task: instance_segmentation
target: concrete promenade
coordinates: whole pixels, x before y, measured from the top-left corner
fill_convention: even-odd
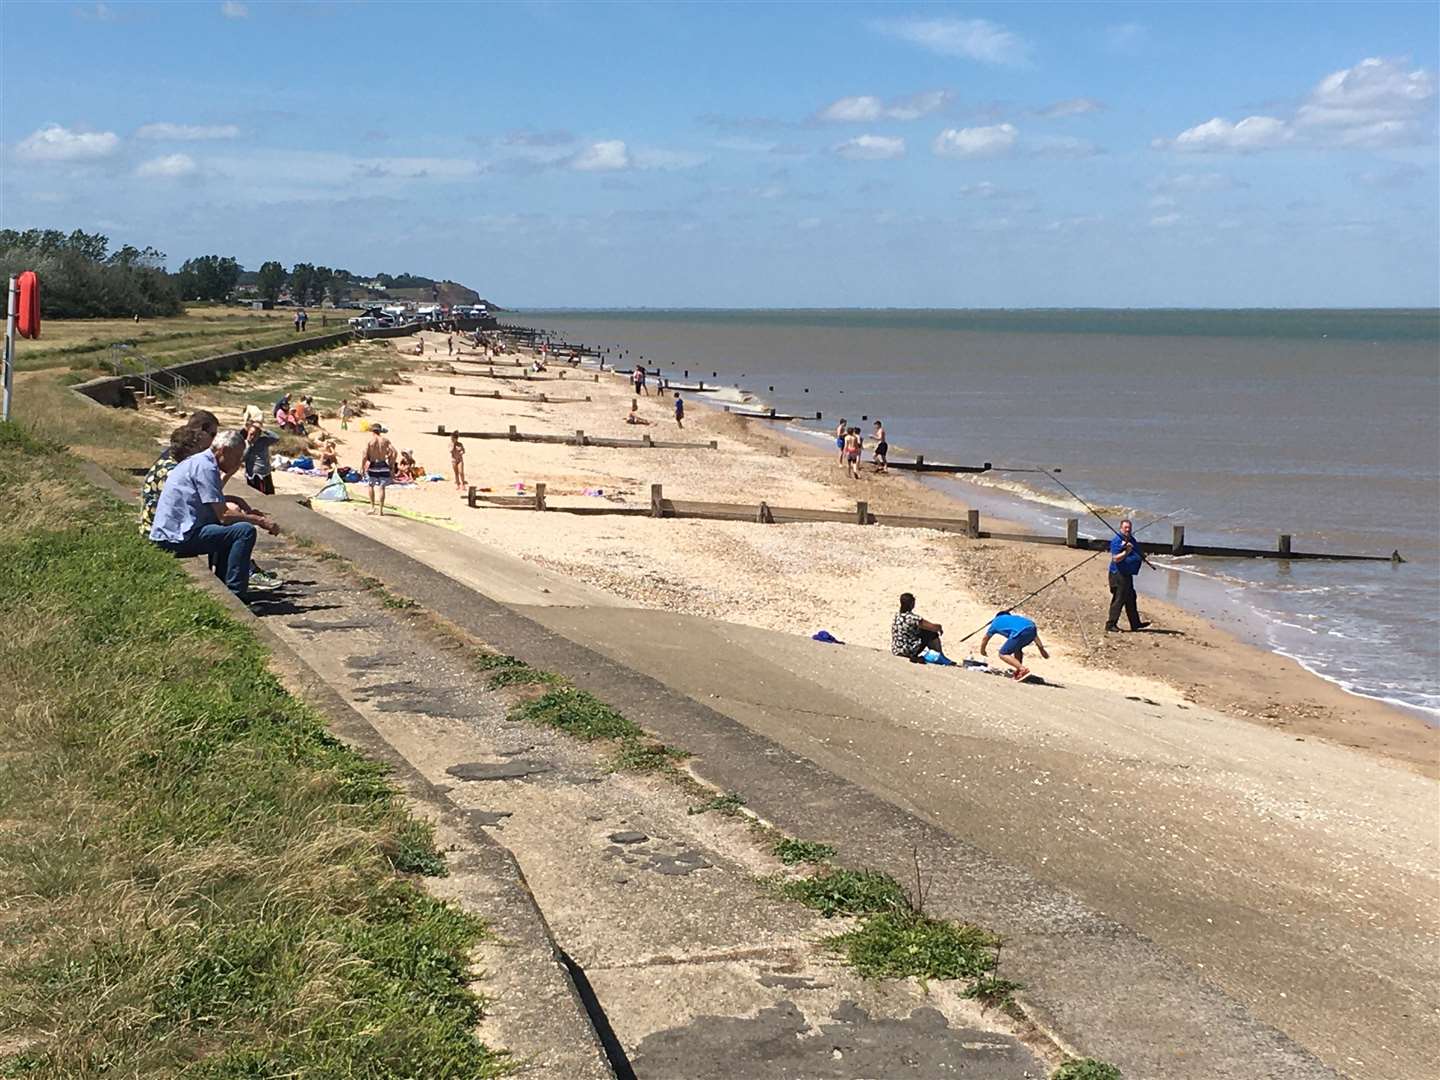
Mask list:
[[[407,521],[310,512],[275,500],[284,524],[344,552],[363,569],[502,649],[592,690],[665,739],[697,753],[696,771],[790,832],[835,843],[851,857],[906,876],[913,847],[933,880],[932,903],[945,914],[977,920],[1007,935],[1006,967],[1027,985],[1026,1002],[1063,1043],[1117,1061],[1136,1076],[1324,1076],[1336,1070],[1366,1076],[1426,1076],[1434,1062],[1433,1016],[1423,1006],[1432,975],[1433,838],[1423,835],[1429,782],[1342,749],[1294,739],[1200,710],[1158,707],[1078,688],[1017,687],[984,675],[912,668],[881,654],[622,606],[572,582],[439,529]]]

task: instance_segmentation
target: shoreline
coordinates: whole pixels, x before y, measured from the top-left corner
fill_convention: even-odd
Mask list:
[[[392,505],[450,518],[459,531],[535,563],[565,573],[635,605],[666,608],[799,634],[826,628],[854,644],[888,649],[889,619],[897,592],[915,591],[923,614],[946,623],[952,642],[993,613],[995,605],[1024,594],[1077,561],[1071,549],[969,540],[922,530],[824,525],[757,526],[744,523],[582,517],[467,508],[448,481],[391,491]],[[1088,568],[1025,606],[1058,658],[1034,667],[1042,677],[1106,686],[1128,696],[1202,705],[1304,738],[1318,737],[1398,761],[1424,776],[1438,776],[1436,730],[1398,707],[1348,692],[1289,658],[1245,642],[1209,617],[1143,594],[1141,598],[1161,633],[1101,634],[1108,594],[1101,572]],[[720,441],[719,451],[616,451],[479,439],[467,444],[468,480],[498,491],[515,483],[547,482],[552,505],[595,498],[578,493],[599,488],[628,504],[648,503],[648,482],[663,482],[673,498],[753,502],[758,494],[779,505],[846,506],[862,495],[876,512],[963,516],[965,500],[916,478],[895,474],[844,480],[817,440],[734,417],[687,394],[686,439],[692,431]],[[411,381],[370,395],[376,407],[366,415],[384,422],[398,448],[412,447],[432,472],[449,463],[445,443],[431,435],[436,425],[573,432],[578,426],[595,435],[636,435],[622,419],[631,395],[623,377],[581,368],[592,403],[560,406],[448,396],[435,403],[454,379],[426,367],[445,360],[442,335],[428,335],[425,358],[396,352]],[[332,427],[344,462],[356,466],[365,435]],[[641,397],[652,434],[675,431],[666,405]],[[309,494],[319,485],[314,478],[281,473],[282,491]],[[752,589],[732,588],[736,560],[747,557]]]

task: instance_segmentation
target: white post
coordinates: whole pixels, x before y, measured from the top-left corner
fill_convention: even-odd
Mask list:
[[[18,312],[18,291],[17,276],[11,275],[8,284],[7,319],[3,351],[3,404],[0,404],[0,421],[10,421],[14,362],[14,343],[15,325]]]

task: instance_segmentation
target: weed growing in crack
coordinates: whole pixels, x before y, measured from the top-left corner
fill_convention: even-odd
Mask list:
[[[795,865],[803,863],[816,864],[825,863],[836,854],[836,849],[831,845],[788,837],[784,837],[775,842],[771,851],[784,865]]]
[[[1122,1075],[1119,1069],[1113,1065],[1090,1058],[1071,1060],[1061,1065],[1052,1073],[1051,1080],[1122,1080]]]
[[[814,909],[827,918],[839,915],[856,915],[886,913],[909,910],[904,890],[891,876],[881,871],[834,868],[810,877],[778,879],[774,885],[775,891],[784,898],[794,900]]]
[[[995,936],[979,927],[931,918],[903,908],[873,914],[856,929],[823,940],[823,947],[842,954],[856,971],[866,978],[979,979],[993,972],[998,961]]]
[[[614,771],[659,772],[664,773],[673,771],[677,763],[690,756],[687,751],[644,739],[624,739],[620,743],[615,753],[610,760],[610,768]]]
[[[688,808],[687,813],[692,816],[709,812],[714,812],[729,816],[736,816],[744,804],[744,798],[735,792],[727,792]]]
[[[604,738],[625,739],[642,739],[645,733],[630,720],[589,693],[569,686],[557,686],[536,700],[519,704],[510,713],[511,718],[550,726],[587,741]]]

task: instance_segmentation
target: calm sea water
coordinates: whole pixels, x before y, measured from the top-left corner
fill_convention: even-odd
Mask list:
[[[1178,512],[1145,536],[1168,544],[1171,522],[1186,524],[1188,542],[1273,547],[1280,532],[1292,533],[1294,549],[1404,555],[1406,565],[1185,558],[1172,562],[1175,572],[1142,575],[1142,587],[1213,614],[1218,599],[1251,637],[1351,691],[1440,716],[1440,311],[840,311],[544,311],[507,318],[556,330],[568,339],[644,357],[647,365],[746,388],[783,412],[825,413],[824,423],[804,425],[819,439],[839,419],[884,418],[893,448],[940,460],[1013,467],[1062,466],[1061,478],[1098,509],[1131,511],[1138,519]],[[974,481],[952,481],[987,510],[1056,527],[1084,510],[1044,474],[996,472]],[[1081,531],[1106,536],[1106,529],[1091,517]]]

